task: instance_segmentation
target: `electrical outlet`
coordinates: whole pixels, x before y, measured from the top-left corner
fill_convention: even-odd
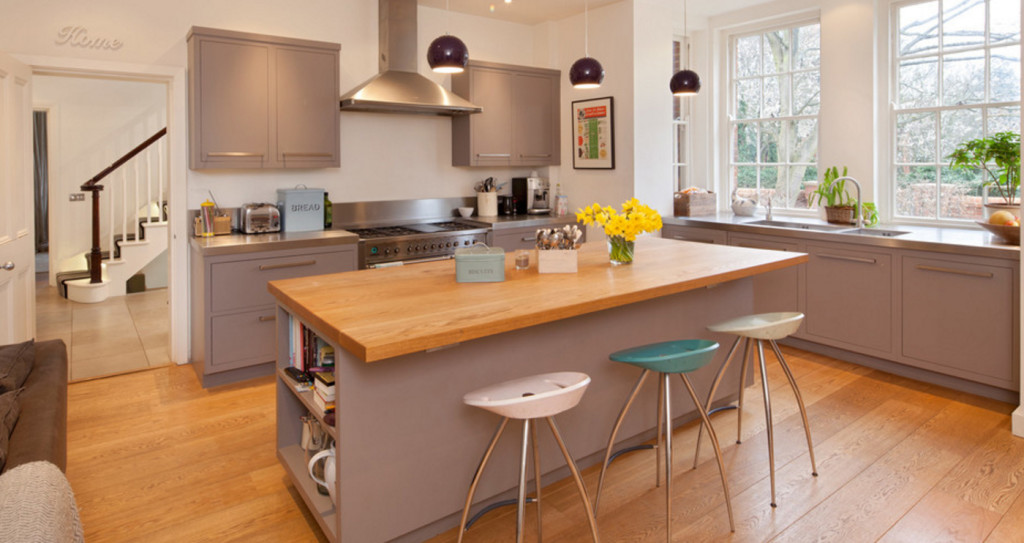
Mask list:
[[[84,201],[86,196],[85,193],[71,193],[69,197],[69,201]]]

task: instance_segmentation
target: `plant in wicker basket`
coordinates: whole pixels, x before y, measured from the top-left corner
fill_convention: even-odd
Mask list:
[[[822,181],[811,194],[809,200],[809,205],[824,205],[828,222],[839,224],[854,224],[857,216],[856,201],[848,192],[846,188],[847,166],[843,168],[841,176],[837,167],[833,166],[824,170]],[[860,211],[865,214],[865,224],[870,227],[878,223],[877,209],[872,202],[863,202]]]

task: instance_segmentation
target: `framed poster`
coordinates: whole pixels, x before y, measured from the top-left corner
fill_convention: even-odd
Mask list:
[[[573,152],[573,169],[614,169],[613,97],[605,97],[589,100],[576,101],[572,102]]]

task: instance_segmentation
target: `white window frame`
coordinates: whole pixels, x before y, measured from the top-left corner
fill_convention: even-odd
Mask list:
[[[897,214],[897,189],[896,136],[898,113],[929,112],[938,113],[962,109],[981,109],[983,127],[987,125],[987,108],[1015,106],[1021,107],[1022,102],[983,102],[961,105],[942,105],[942,55],[944,48],[940,39],[936,56],[938,60],[937,91],[937,103],[933,106],[903,109],[897,109],[899,74],[899,24],[898,11],[901,7],[928,2],[933,0],[902,0],[889,2],[889,10],[878,10],[884,19],[876,21],[877,28],[888,28],[888,33],[880,33],[879,54],[880,65],[888,68],[879,70],[888,80],[879,80],[879,96],[884,97],[879,109],[886,117],[876,124],[887,127],[887,132],[879,137],[879,169],[883,169],[879,185],[885,204],[885,213],[882,219],[907,224],[964,226],[974,220],[939,217],[939,207],[935,211],[935,217],[920,217]],[[937,174],[941,180],[941,168],[948,165],[941,155],[941,124],[937,123],[935,147],[936,163],[910,163],[914,166],[936,166]],[[990,46],[987,27],[985,43],[979,46],[955,47],[956,52],[984,50],[986,58],[986,72],[989,67]],[[1016,42],[1000,42],[996,47],[1012,46]],[[990,78],[986,77],[985,86],[987,97],[989,93]],[[940,2],[939,20],[942,21],[942,3]],[[1021,42],[1017,40],[1016,45],[1021,46]]]
[[[673,156],[672,160],[673,176],[673,185],[676,191],[681,191],[693,185],[691,164],[692,160],[692,142],[691,105],[693,97],[685,97],[673,96],[680,110],[680,115],[678,119],[674,118],[675,105],[673,107],[672,134]],[[687,49],[689,42],[687,37],[677,35],[673,37],[673,49],[677,43],[680,49],[680,66],[673,66],[673,73],[679,70],[687,57]],[[681,147],[678,139],[680,126],[685,128],[686,139]],[[679,174],[685,172],[684,176]]]
[[[732,107],[735,102],[735,90],[733,75],[735,71],[733,50],[736,40],[743,37],[814,24],[821,25],[820,10],[816,8],[793,13],[751,24],[738,25],[721,29],[720,54],[720,65],[724,68],[721,72],[720,83],[726,89],[724,102],[720,106],[720,126],[723,127],[719,135],[719,161],[721,174],[719,178],[718,189],[726,195],[725,202],[729,201],[732,188],[731,170],[733,149],[731,125],[735,122],[732,113]],[[788,215],[801,216],[818,216],[817,209],[788,208],[778,209]],[[775,118],[780,121],[808,118],[808,116],[780,117]],[[821,107],[814,117],[817,121],[820,135],[821,121]],[[820,170],[820,152],[819,160],[813,165]],[[822,68],[819,63],[819,78]]]

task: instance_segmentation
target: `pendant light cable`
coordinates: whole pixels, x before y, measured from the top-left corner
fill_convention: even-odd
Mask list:
[[[585,0],[585,56],[589,58],[589,47],[588,49],[589,41],[589,27],[588,6],[588,2]]]
[[[584,57],[577,60],[572,66],[569,71],[569,78],[574,88],[582,89],[599,87],[604,77],[604,69],[598,61],[589,56],[589,2],[585,0],[584,4],[585,6],[584,18],[585,22],[584,45],[585,53]]]

